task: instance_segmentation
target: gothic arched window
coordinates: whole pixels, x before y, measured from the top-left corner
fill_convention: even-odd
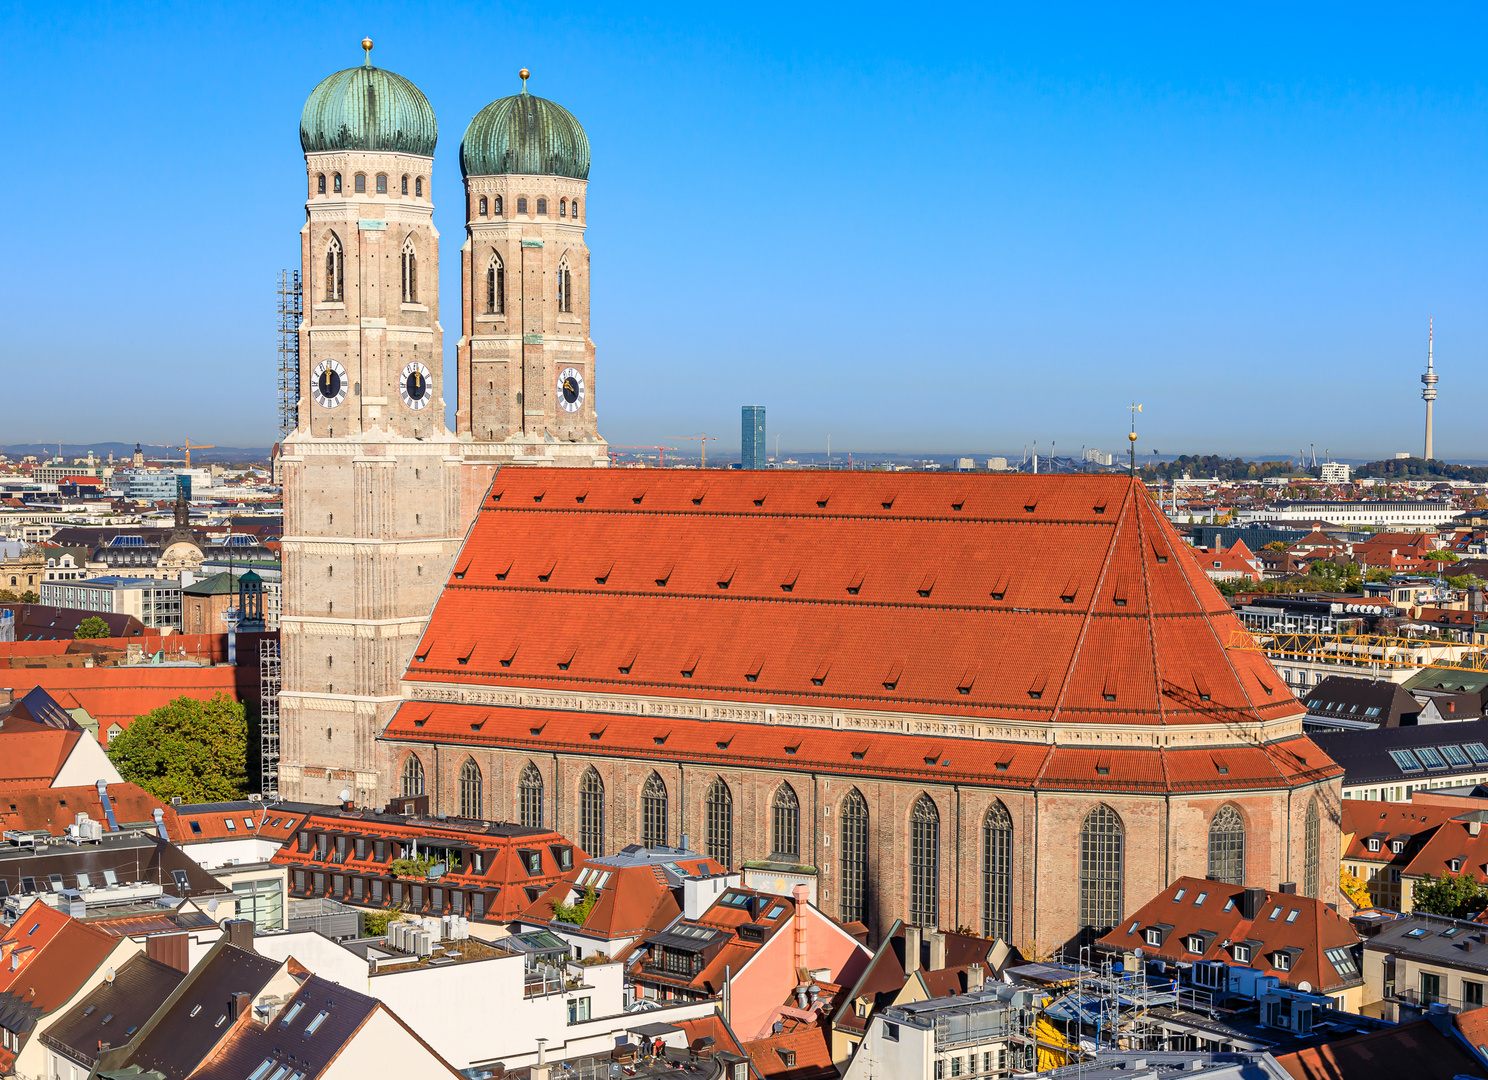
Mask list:
[[[772,801],[772,858],[778,857],[783,861],[794,860],[799,857],[800,843],[800,809],[797,795],[788,783],[781,783]]]
[[[406,797],[416,797],[424,794],[424,770],[420,759],[415,755],[410,754],[406,760],[401,775],[401,796]]]
[[[517,202],[517,213],[522,214],[527,213],[527,201],[526,197],[518,197]]]
[[[579,846],[592,857],[604,855],[603,844],[605,811],[604,800],[604,784],[596,769],[591,765],[581,778],[579,792],[579,821],[578,836]]]
[[[1012,821],[1010,813],[1001,801],[996,801],[987,811],[983,821],[982,848],[983,937],[1011,941],[1011,891]]]
[[[567,199],[560,199],[559,215],[561,219],[567,216]]]
[[[493,252],[487,268],[486,281],[487,302],[486,306],[488,314],[504,314],[504,294],[505,290],[504,265],[499,255]]]
[[[406,239],[401,251],[402,269],[402,298],[404,303],[417,303],[417,256],[411,236]]]
[[[333,187],[334,193],[342,193],[342,179],[341,174],[335,173],[333,177]]]
[[[365,193],[366,189],[366,179],[364,174],[355,174],[354,181],[354,193]]]
[[[730,790],[721,778],[715,778],[707,793],[705,800],[706,854],[726,868],[732,866],[732,798]]]
[[[417,177],[415,180],[415,193],[416,197],[423,197],[424,182],[422,177]]]
[[[545,197],[539,197],[537,200],[537,214],[541,216],[547,216],[547,201]]]
[[[1120,819],[1112,809],[1103,804],[1092,809],[1083,822],[1079,839],[1079,918],[1082,926],[1103,929],[1112,927],[1121,921],[1123,908],[1123,852],[1124,830]]]
[[[568,270],[568,255],[558,260],[558,311],[573,311],[573,277]]]
[[[869,814],[866,801],[860,792],[854,787],[843,801],[840,812],[840,849],[841,855],[840,916],[843,922],[866,921],[867,915],[866,891],[867,879],[867,853]]]
[[[644,784],[641,795],[641,842],[644,847],[653,847],[666,844],[668,835],[667,822],[667,790],[664,782],[657,772],[653,771]]]
[[[558,271],[558,308],[560,312],[571,313],[573,309],[572,286],[571,272],[566,255],[561,259]]]
[[[576,220],[579,216],[579,200],[575,199],[572,205],[572,215]]]
[[[912,925],[937,927],[939,923],[938,901],[939,897],[939,815],[934,801],[926,794],[922,794],[915,803],[910,813],[909,878],[910,889],[909,904],[909,921]]]
[[[401,178],[401,195],[406,196],[409,194],[409,178],[405,173]]]
[[[473,759],[467,759],[461,769],[459,776],[459,816],[463,818],[480,819],[483,815],[482,806],[483,785],[481,770]]]
[[[317,194],[325,194],[327,190],[326,179],[325,174],[319,174],[317,178]]]
[[[518,787],[519,801],[519,821],[522,826],[532,828],[542,828],[544,821],[544,787],[542,775],[532,762],[527,762],[520,775]]]
[[[375,189],[378,194],[387,194],[387,178],[386,174],[376,174],[376,182]]]
[[[1304,839],[1303,868],[1303,895],[1314,898],[1318,897],[1319,875],[1319,847],[1320,819],[1318,801],[1314,796],[1309,802],[1306,813]]]
[[[488,215],[488,198],[485,196],[481,196],[479,200],[479,216],[484,217]]]
[[[503,213],[503,201],[500,195],[493,196],[493,216],[500,217]]]
[[[1227,804],[1214,815],[1209,832],[1207,878],[1237,886],[1243,886],[1245,874],[1245,826],[1240,814],[1234,806]]]
[[[326,252],[326,279],[325,298],[327,302],[340,302],[343,298],[344,268],[343,249],[338,237],[333,232],[328,242]]]

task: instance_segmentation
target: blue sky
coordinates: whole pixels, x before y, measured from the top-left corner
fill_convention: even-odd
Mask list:
[[[267,445],[274,437],[274,282],[297,257],[305,189],[297,123],[305,96],[323,75],[360,62],[359,38],[374,37],[376,62],[415,81],[429,97],[441,125],[434,181],[447,353],[458,339],[459,139],[470,116],[532,69],[531,91],[564,103],[585,125],[594,151],[589,208],[600,429],[615,444],[707,431],[737,449],[740,404],[764,404],[785,449],[971,452],[1124,445],[1128,400],[1143,401],[1141,448],[1166,452],[1293,453],[1307,442],[1355,458],[1419,449],[1427,317],[1438,326],[1437,455],[1488,459],[1473,405],[1488,389],[1488,355],[1484,8],[1254,7],[1210,14],[1185,6],[639,6],[432,5],[7,5],[0,13],[0,83],[12,189],[0,346],[0,443],[63,439]]]

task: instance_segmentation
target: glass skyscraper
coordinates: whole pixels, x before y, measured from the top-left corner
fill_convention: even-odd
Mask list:
[[[768,457],[766,447],[766,418],[764,406],[743,406],[742,410],[741,467],[745,469],[762,469],[767,467]]]

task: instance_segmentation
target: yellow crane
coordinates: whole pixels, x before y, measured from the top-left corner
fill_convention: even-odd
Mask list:
[[[188,443],[174,448],[183,450],[185,455],[185,467],[191,468],[191,451],[195,450],[215,448],[214,444],[195,445],[191,445],[188,438]]]
[[[706,435],[706,433],[686,436],[668,437],[674,440],[695,440],[700,442],[700,468],[706,468],[705,460],[706,442],[711,441],[718,441],[717,439]]]

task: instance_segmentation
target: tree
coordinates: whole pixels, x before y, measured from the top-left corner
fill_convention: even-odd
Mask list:
[[[35,604],[39,602],[39,595],[33,590],[26,590],[20,596],[20,602],[27,604]]]
[[[81,621],[75,631],[75,639],[94,639],[105,638],[109,636],[109,629],[107,623],[101,617],[91,616]]]
[[[1488,889],[1467,875],[1443,873],[1439,878],[1424,878],[1415,882],[1413,888],[1413,905],[1416,910],[1451,917],[1461,917],[1479,911],[1488,906]]]
[[[1362,909],[1374,906],[1366,884],[1363,880],[1349,873],[1347,869],[1340,867],[1340,888],[1346,898],[1358,908]]]
[[[164,801],[177,796],[188,802],[235,800],[246,792],[247,736],[243,706],[221,692],[207,701],[183,696],[138,718],[119,735],[110,740],[107,753],[126,781],[135,783]]]
[[[1265,544],[1264,550],[1285,551],[1287,547],[1285,542],[1278,540]]]
[[[553,916],[554,920],[582,926],[598,900],[598,896],[592,888],[586,887],[584,895],[571,905],[563,902],[555,902],[553,906]]]

